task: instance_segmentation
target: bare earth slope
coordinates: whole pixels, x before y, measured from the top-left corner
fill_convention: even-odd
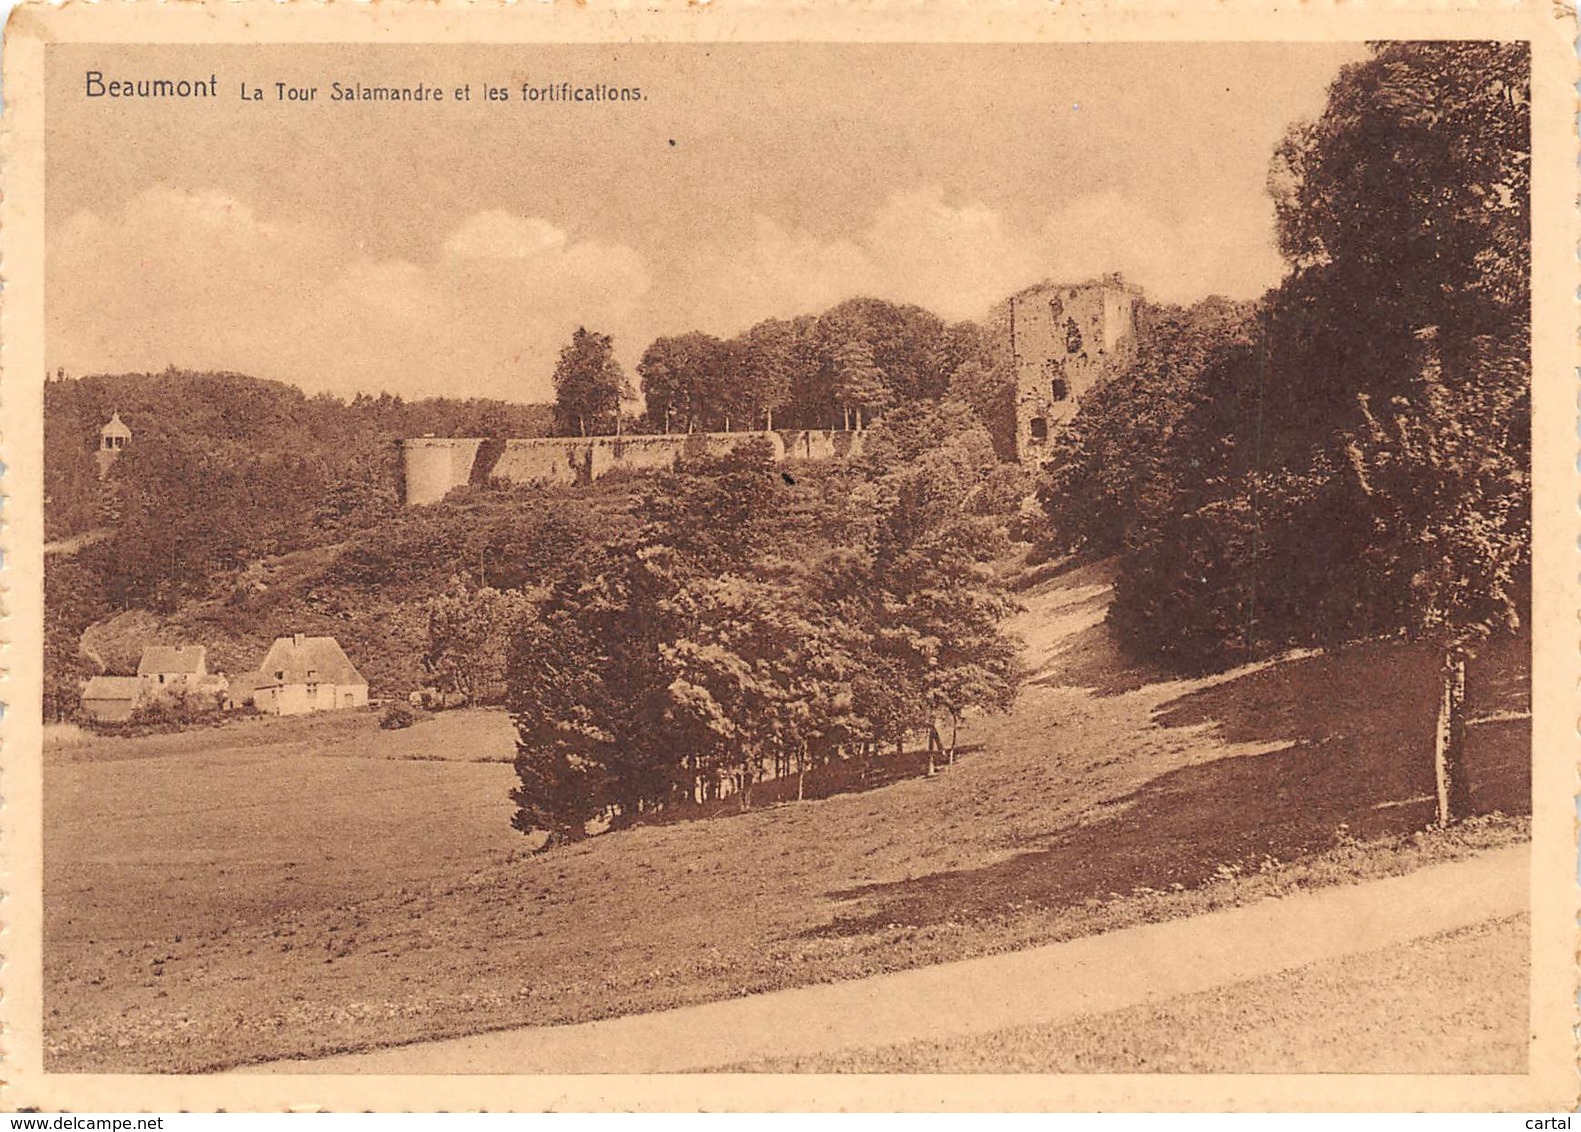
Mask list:
[[[509,756],[509,728],[441,716],[423,743],[378,732],[371,717],[286,723],[277,742],[227,747],[223,732],[133,741],[102,741],[46,755],[46,1041],[50,1071],[192,1070],[403,1043],[518,1026],[581,1022],[990,954],[1205,911],[1304,887],[1396,873],[1522,838],[1520,817],[1484,819],[1453,833],[1416,837],[1429,818],[1433,660],[1401,645],[1291,658],[1200,681],[1161,681],[1123,665],[1101,624],[1109,587],[1102,570],[1087,568],[1040,583],[1019,619],[1033,676],[1013,714],[973,725],[968,755],[936,777],[735,816],[636,829],[533,858],[508,828],[510,767],[475,761]],[[1529,811],[1529,729],[1521,652],[1513,647],[1472,670],[1471,784],[1479,810],[1519,816]]]

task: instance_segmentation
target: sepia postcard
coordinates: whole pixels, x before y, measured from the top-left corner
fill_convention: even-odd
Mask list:
[[[376,3],[23,4],[6,25],[1,450],[4,495],[2,1102],[9,1111],[926,1110],[1570,1110],[1576,1105],[1578,640],[1576,16],[1553,3],[744,4]]]

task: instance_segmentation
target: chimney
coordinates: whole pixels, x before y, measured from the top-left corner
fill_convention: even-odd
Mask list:
[[[293,633],[293,645],[297,648],[302,648],[304,641],[304,635],[301,633]]]

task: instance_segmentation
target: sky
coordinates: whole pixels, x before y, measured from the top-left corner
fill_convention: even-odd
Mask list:
[[[1160,301],[1255,297],[1283,275],[1265,183],[1271,151],[1292,123],[1320,114],[1328,82],[1365,51],[1360,44],[878,45],[172,47],[58,46],[49,55],[46,300],[48,365],[74,374],[187,368],[230,369],[324,391],[551,399],[554,357],[579,324],[610,334],[629,368],[655,336],[697,329],[728,336],[761,319],[817,312],[856,294],[919,304],[949,319],[976,317],[1013,291],[1047,278],[1070,282],[1117,270]],[[112,78],[216,78],[217,99],[87,99],[86,71]],[[331,102],[332,84],[435,85],[447,93],[439,104]],[[638,87],[640,102],[524,102],[522,85]],[[318,88],[312,102],[278,102],[274,83]],[[509,90],[510,101],[486,101],[485,85]],[[243,102],[243,85],[265,97]]]

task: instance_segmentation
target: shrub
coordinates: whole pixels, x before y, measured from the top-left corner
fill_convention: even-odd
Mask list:
[[[139,704],[125,722],[88,721],[88,727],[99,733],[126,736],[173,732],[196,727],[218,725],[226,719],[218,697],[209,694],[177,690]]]
[[[399,703],[393,703],[385,710],[380,722],[381,729],[388,730],[397,730],[411,727],[417,720],[417,713],[409,706]]]

